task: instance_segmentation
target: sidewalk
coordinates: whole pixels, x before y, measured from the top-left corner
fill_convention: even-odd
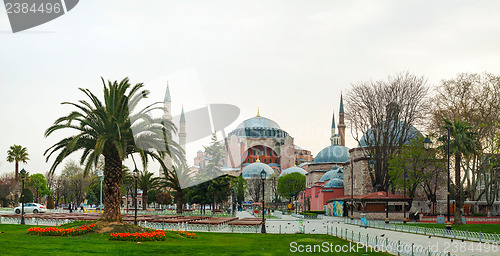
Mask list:
[[[333,223],[333,229],[335,233],[335,226],[340,233],[340,229],[348,229],[348,238],[353,230],[355,235],[361,232],[361,236],[366,236],[367,234],[371,236],[377,236],[382,239],[388,238],[390,240],[397,241],[401,241],[401,243],[412,244],[426,248],[430,247],[434,250],[435,249],[441,252],[448,251],[458,256],[473,256],[471,255],[493,256],[500,255],[500,246],[496,245],[496,246],[489,244],[466,241],[462,242],[461,240],[454,240],[438,237],[430,237],[427,235],[423,235],[387,230],[372,228],[366,228],[353,225],[343,224],[343,218],[333,217],[327,217],[324,218],[322,222],[326,222]],[[318,223],[318,221],[313,221],[311,224],[321,228],[322,223]]]

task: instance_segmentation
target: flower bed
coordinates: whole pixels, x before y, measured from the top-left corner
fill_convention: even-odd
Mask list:
[[[54,227],[43,228],[37,227],[33,227],[28,229],[28,234],[32,235],[49,236],[75,236],[82,235],[87,233],[94,232],[98,228],[97,224],[92,223],[93,224],[89,225],[86,224],[77,228],[69,228],[65,229]]]
[[[150,232],[140,233],[112,233],[108,236],[109,240],[126,241],[162,241],[166,240],[165,231],[161,230],[154,230]]]
[[[197,238],[195,233],[192,233],[184,231],[176,231],[178,234],[184,237],[188,238],[195,239]]]

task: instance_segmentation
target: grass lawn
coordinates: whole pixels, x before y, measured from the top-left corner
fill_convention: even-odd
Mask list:
[[[295,241],[299,245],[321,245],[324,241],[335,245],[349,244],[345,241],[328,235],[315,235],[293,234],[288,235],[268,234],[239,234],[209,233],[197,232],[198,239],[190,239],[184,238],[172,232],[167,233],[167,241],[145,242],[139,245],[135,242],[109,241],[106,234],[89,234],[77,237],[28,236],[27,230],[30,226],[26,226],[6,224],[0,224],[0,255],[32,255],[42,253],[46,255],[140,255],[148,256],[153,255],[281,255],[292,254],[290,243]],[[390,255],[383,253],[368,253],[363,252],[357,253],[334,253],[330,252],[318,254],[339,255]],[[317,255],[317,253],[299,253],[309,255]]]
[[[463,225],[452,225],[452,229],[461,230],[467,230],[473,232],[477,232],[481,231],[483,233],[495,233],[495,232],[500,234],[500,224],[465,224]],[[436,228],[445,229],[446,225],[445,224],[425,223],[408,223],[404,225],[407,225],[418,226],[430,228]],[[399,225],[397,226],[401,225],[403,224],[397,224]]]

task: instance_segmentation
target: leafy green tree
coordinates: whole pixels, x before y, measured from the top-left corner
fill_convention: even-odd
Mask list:
[[[244,178],[240,175],[237,180],[237,187],[236,192],[237,196],[237,201],[239,205],[240,209],[243,205],[241,204],[243,204],[245,196],[245,193],[247,182]]]
[[[160,192],[160,191],[156,189],[151,189],[153,190],[149,190],[148,193],[147,202],[148,204],[152,204],[157,203],[156,201],[156,197]]]
[[[408,208],[411,209],[413,200],[414,200],[417,189],[423,186],[424,182],[434,178],[434,170],[431,165],[439,164],[435,156],[435,152],[427,150],[423,146],[424,137],[418,136],[410,141],[410,143],[403,146],[400,153],[392,156],[389,160],[389,175],[391,183],[391,188],[401,190],[405,189],[405,178],[406,180],[406,196],[410,199]],[[441,163],[440,165],[441,169],[443,167]]]
[[[10,147],[10,148],[7,152],[7,156],[6,160],[9,162],[15,162],[15,181],[19,180],[19,162],[26,163],[29,159],[30,161],[29,156],[27,150],[27,148],[20,145],[14,145]]]
[[[455,174],[454,172],[455,180],[455,209],[454,224],[461,225],[462,224],[462,210],[464,202],[463,192],[462,194],[463,186],[461,176],[461,165],[462,157],[469,157],[477,152],[481,147],[480,143],[478,139],[478,134],[473,126],[470,126],[467,122],[463,122],[457,119],[453,121],[447,119],[443,119],[444,124],[442,128],[449,129],[450,135],[450,154],[454,156],[455,164]],[[447,144],[447,136],[443,136],[438,139],[443,143],[442,149],[446,150]]]
[[[306,176],[300,173],[290,173],[280,177],[278,180],[278,192],[282,197],[286,198],[290,198],[290,200],[298,195],[300,191],[301,191],[305,188],[306,182]]]
[[[88,204],[90,205],[94,204],[98,205],[99,204],[99,200],[96,195],[94,191],[93,190],[89,190],[87,193],[86,198],[88,200]]]
[[[162,167],[166,168],[162,160],[166,153],[175,159],[179,157],[179,146],[173,142],[171,135],[175,128],[172,122],[158,118],[153,118],[147,113],[159,107],[154,104],[136,112],[136,107],[149,92],[143,89],[143,84],[131,85],[127,77],[121,81],[110,81],[106,82],[102,79],[104,96],[102,101],[88,89],[80,89],[91,101],[81,100],[77,103],[66,102],[62,104],[74,106],[77,110],[73,111],[68,115],[57,119],[54,124],[46,130],[45,136],[49,136],[53,133],[60,130],[74,130],[76,134],[63,139],[45,151],[48,161],[53,154],[57,154],[50,171],[54,172],[57,167],[68,156],[78,151],[84,151],[79,163],[84,164],[86,175],[93,165],[97,167],[99,156],[104,155],[104,200],[105,208],[102,219],[106,221],[119,221],[121,217],[120,210],[122,192],[121,191],[123,161],[129,156],[136,153],[140,156],[144,169],[146,169],[150,158],[159,161]],[[136,137],[140,145],[136,144]]]
[[[167,205],[171,203],[172,201],[172,196],[169,194],[165,192],[160,192],[156,197],[156,202],[161,205]]]
[[[39,173],[35,173],[37,174],[32,174],[29,179],[28,186],[29,187],[35,190],[35,196],[36,194],[35,202],[39,203],[39,198],[50,194],[50,191],[47,186],[47,182],[44,175]]]

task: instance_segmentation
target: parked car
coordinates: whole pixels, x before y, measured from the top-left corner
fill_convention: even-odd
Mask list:
[[[47,210],[48,209],[44,206],[40,204],[36,203],[25,203],[24,206],[24,212],[27,213],[45,213]],[[14,212],[17,214],[21,214],[22,209],[22,205],[17,206],[19,207],[14,208]]]

